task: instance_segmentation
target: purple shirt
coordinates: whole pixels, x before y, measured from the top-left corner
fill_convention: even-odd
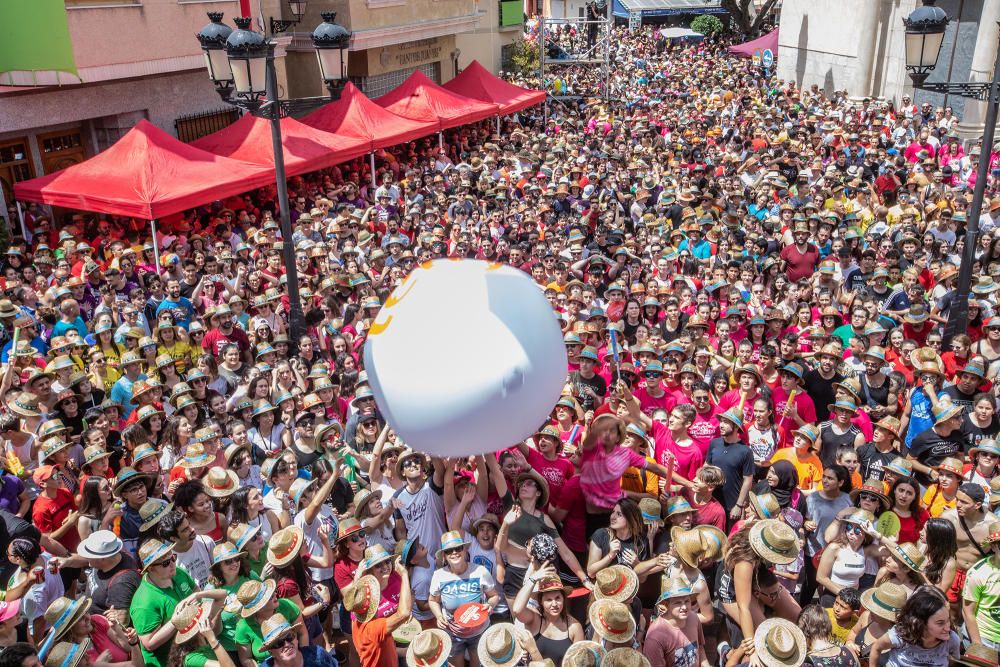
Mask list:
[[[26,489],[22,481],[14,475],[6,474],[0,475],[0,509],[16,514],[20,508],[21,503],[19,499],[20,494]]]

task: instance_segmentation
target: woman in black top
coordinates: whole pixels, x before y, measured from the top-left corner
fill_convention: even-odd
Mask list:
[[[555,664],[561,664],[566,652],[572,644],[585,639],[583,628],[580,623],[569,614],[568,596],[570,588],[563,586],[554,567],[550,563],[537,571],[530,569],[517,595],[511,608],[514,615],[534,637],[536,645],[543,658],[551,659]],[[533,595],[537,601],[537,612],[529,609],[528,604]]]

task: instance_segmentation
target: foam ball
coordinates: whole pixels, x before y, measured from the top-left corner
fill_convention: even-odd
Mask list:
[[[421,265],[392,292],[369,331],[364,350],[365,367],[379,409],[403,440],[416,450],[444,457],[493,452],[526,439],[545,421],[559,397],[566,377],[567,359],[559,324],[542,290],[524,273],[509,266],[473,260],[439,260]]]

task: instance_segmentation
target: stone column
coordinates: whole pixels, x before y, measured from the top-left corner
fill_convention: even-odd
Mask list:
[[[992,77],[1000,40],[997,23],[1000,19],[1000,0],[984,0],[983,11],[980,21],[975,50],[970,70],[969,82],[987,82]],[[986,103],[975,100],[966,100],[962,120],[957,126],[957,132],[965,139],[978,140],[983,134]]]
[[[854,70],[846,80],[847,91],[852,98],[863,98],[871,94],[875,54],[878,38],[879,17],[881,6],[891,0],[860,0],[849,4],[854,7],[843,7],[843,16],[851,16],[850,29],[858,40],[858,48]]]

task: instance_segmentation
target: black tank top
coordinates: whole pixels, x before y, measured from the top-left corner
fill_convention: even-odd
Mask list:
[[[544,629],[544,625],[540,629],[539,633],[534,637],[539,651],[543,658],[547,658],[552,660],[554,664],[561,665],[566,652],[573,642],[569,637],[567,631],[567,637],[563,639],[553,639],[545,637],[541,633]]]
[[[880,406],[884,407],[888,405],[889,389],[890,382],[886,379],[880,387],[874,387],[868,384],[865,373],[859,375],[862,391],[862,395],[865,399],[867,405],[871,407]]]

